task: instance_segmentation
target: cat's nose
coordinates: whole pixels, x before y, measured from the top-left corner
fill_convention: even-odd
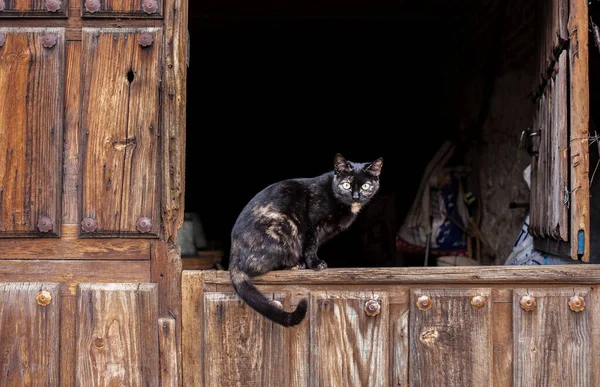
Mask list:
[[[353,196],[352,194],[353,199],[358,200],[359,198],[359,193],[357,192],[353,192]]]

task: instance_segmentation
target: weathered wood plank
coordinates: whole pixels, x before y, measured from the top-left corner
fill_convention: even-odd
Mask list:
[[[311,386],[389,386],[389,347],[389,308],[387,294],[382,292],[358,292],[346,291],[337,292],[311,292],[310,303],[310,343],[311,349],[310,358]],[[374,316],[367,315],[365,311],[366,303],[372,300],[379,304],[379,313]]]
[[[568,241],[569,235],[568,207],[564,200],[566,188],[568,190],[569,175],[568,151],[569,153],[568,136],[569,125],[568,118],[568,72],[567,51],[562,51],[559,57],[558,63],[559,69],[556,77],[557,93],[556,105],[555,108],[558,120],[557,125],[558,129],[556,135],[556,148],[558,162],[556,166],[557,170],[555,172],[558,176],[558,182],[557,190],[558,197],[554,199],[559,203],[559,207],[557,217],[558,233],[557,237],[564,241]],[[566,21],[564,27],[566,30]],[[562,4],[567,2],[560,2]]]
[[[183,271],[182,276],[182,336],[181,334],[183,386],[191,386],[195,385],[204,386],[204,364],[203,360],[204,352],[203,336],[204,296],[204,272],[198,271]]]
[[[589,287],[571,288],[560,289],[556,288],[542,289],[514,289],[513,303],[514,361],[513,385],[558,386],[592,386],[592,358],[590,313],[596,306],[589,303]],[[569,299],[575,295],[582,296],[586,304],[585,310],[578,313],[572,311],[569,306]],[[521,306],[522,297],[527,295],[534,296],[536,305],[532,311],[526,311]]]
[[[97,229],[89,235],[156,236],[160,228],[159,150],[158,139],[160,129],[158,124],[160,80],[160,59],[162,36],[162,29],[155,28],[139,29],[105,29],[83,28],[83,50],[85,55],[81,130],[82,134],[81,147],[83,171],[82,176],[82,218],[89,217],[96,219]],[[151,219],[151,228],[144,233],[138,231],[136,224],[143,216]],[[138,42],[142,34],[150,34],[154,42],[145,48]]]
[[[62,224],[61,238],[15,238],[3,240],[0,244],[0,259],[67,259],[90,260],[100,259],[109,260],[150,260],[151,241],[143,239],[113,239],[109,238],[95,239],[83,239],[78,237],[79,224]],[[26,244],[27,248],[23,248]]]
[[[389,316],[390,320],[390,343],[392,343],[392,357],[390,386],[409,386],[409,377],[408,373],[409,365],[409,332],[408,332],[410,308],[409,303],[409,296],[408,291],[404,290],[401,294],[395,294],[390,297],[390,312]]]
[[[76,366],[76,332],[77,310],[77,301],[75,296],[69,294],[67,295],[61,294],[60,331],[60,387],[75,387],[75,375],[73,371]]]
[[[83,12],[82,16],[85,18],[103,17],[120,18],[160,18],[163,10],[163,0],[105,0],[100,2],[100,8],[96,10],[85,6],[87,0],[80,0],[82,4],[81,8]],[[74,2],[78,0],[70,0]]]
[[[159,368],[158,353],[158,309],[157,284],[96,284],[86,283],[79,285],[78,303],[77,350],[76,381],[77,385],[94,386],[119,385],[136,386],[158,386],[158,372]]]
[[[65,46],[63,29],[57,28],[46,29],[28,28],[0,28],[0,33],[7,38],[0,51],[0,160],[0,237],[29,236],[55,236],[59,234],[61,221],[61,163],[62,157],[64,60]],[[37,223],[45,217],[49,218],[50,229],[42,233]],[[52,41],[51,37],[52,33],[56,41],[53,47],[45,48],[41,43]]]
[[[59,1],[56,7],[52,7],[49,9],[47,5],[47,0],[3,0],[4,6],[4,10],[0,14],[0,19],[6,18],[27,17],[62,18],[66,17],[66,13],[68,1]]]
[[[512,374],[513,361],[512,356],[513,352],[512,339],[512,291],[504,289],[498,290],[495,289],[492,293],[492,299],[493,303],[492,310],[493,332],[493,387],[511,387],[513,380]],[[505,301],[505,293],[508,293],[509,301]]]
[[[410,367],[409,372],[411,386],[489,386],[492,380],[492,337],[491,326],[490,289],[412,289],[411,294],[410,319]],[[483,297],[486,303],[484,307],[478,310],[472,306],[472,299],[477,296]],[[428,309],[422,310],[416,307],[421,296],[429,296]]]
[[[381,284],[445,284],[449,283],[460,284],[464,283],[473,284],[513,284],[524,283],[529,284],[552,283],[593,284],[597,283],[600,276],[600,265],[586,264],[585,268],[575,265],[554,265],[546,267],[513,266],[435,267],[403,268],[398,267],[382,268],[361,268],[361,270],[336,268],[327,269],[317,272],[310,270],[286,270],[274,271],[262,276],[254,278],[253,281],[258,284],[286,285],[292,283],[297,285],[306,284]],[[205,283],[231,285],[228,271],[214,271],[206,272],[204,277]]]
[[[175,319],[169,318],[158,318],[159,338],[159,359],[160,367],[159,382],[161,387],[176,387],[180,386],[178,371],[178,356],[177,352],[176,323]]]
[[[589,207],[589,147],[588,143],[589,127],[589,76],[588,53],[588,9],[586,0],[570,0],[568,29],[570,38],[569,53],[570,85],[570,165],[571,187],[570,185],[571,221],[570,237],[571,245],[571,258],[589,262],[590,230]]]
[[[59,386],[59,353],[60,305],[59,284],[47,282],[41,283],[0,283],[0,381],[3,386]],[[37,302],[45,303],[37,297],[40,291],[46,291],[51,298],[44,307]]]
[[[207,292],[204,296],[203,330],[204,370],[205,385],[216,386],[238,386],[241,382],[245,386],[287,386],[286,376],[287,372],[286,358],[287,348],[285,328],[271,322],[244,304],[235,293],[217,293]],[[285,308],[290,296],[267,294],[265,295],[281,302]]]
[[[310,335],[309,331],[310,325],[310,319],[306,318],[298,325],[287,329],[289,337],[289,341],[288,362],[286,366],[289,368],[289,382],[286,386],[295,387],[300,387],[309,386],[310,371]],[[293,289],[291,294],[289,310],[295,310],[300,299],[305,299],[309,296],[306,291],[302,289]]]

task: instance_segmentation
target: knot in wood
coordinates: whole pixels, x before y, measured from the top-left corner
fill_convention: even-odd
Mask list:
[[[37,300],[38,305],[43,306],[50,304],[52,298],[50,293],[49,292],[45,290],[40,290],[42,291],[39,291],[36,297],[36,302]]]
[[[0,33],[0,47],[2,47],[6,41],[6,34],[2,33]],[[1,0],[0,1],[1,3]]]
[[[136,225],[136,227],[139,232],[144,233],[149,232],[152,226],[152,224],[151,219],[147,217],[141,217],[137,220]]]
[[[99,0],[87,0],[84,5],[85,5],[86,10],[91,13],[97,12],[100,8],[100,4]]]
[[[59,0],[46,0],[46,6],[47,10],[51,12],[55,12],[59,10],[61,6],[61,1]]]
[[[569,304],[570,309],[575,312],[582,312],[585,308],[585,303],[584,299],[580,296],[578,295],[574,295],[576,296],[571,297],[568,304]]]
[[[471,301],[471,305],[473,309],[477,310],[481,310],[484,309],[487,303],[486,298],[482,296],[479,295],[477,296],[472,297]]]
[[[40,217],[38,221],[37,226],[40,232],[46,233],[51,230],[52,230],[53,226],[53,224],[52,220],[48,217]]]
[[[380,313],[381,307],[380,303],[376,300],[370,299],[365,305],[365,313],[369,316],[375,316]]]
[[[142,2],[142,7],[143,11],[149,14],[155,13],[158,9],[158,2],[155,0],[146,0]]]
[[[42,46],[46,48],[50,48],[54,47],[57,42],[57,37],[55,34],[51,33],[46,33],[48,34],[44,34],[41,38],[41,42]]]
[[[138,41],[138,43],[143,47],[145,47],[150,46],[153,42],[153,38],[152,34],[148,33],[143,33],[139,36]]]
[[[95,347],[100,348],[104,346],[104,340],[101,338],[99,337],[94,340]]]
[[[81,227],[84,232],[92,232],[96,230],[97,228],[97,223],[96,219],[89,217],[87,217],[83,219],[81,223]]]
[[[520,302],[520,306],[523,310],[527,311],[531,311],[535,309],[536,305],[536,301],[534,297],[530,295],[526,295],[521,298]]]
[[[425,311],[429,310],[432,306],[432,301],[430,297],[426,295],[425,295],[418,297],[416,304],[419,310],[424,311]]]

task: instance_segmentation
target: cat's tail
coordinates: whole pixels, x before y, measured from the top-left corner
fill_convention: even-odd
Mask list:
[[[302,299],[299,303],[296,309],[292,312],[287,312],[275,305],[258,290],[251,280],[250,276],[233,266],[230,270],[230,275],[234,288],[243,301],[259,313],[271,320],[283,326],[288,327],[297,325],[304,319],[307,309],[307,303],[306,299]]]

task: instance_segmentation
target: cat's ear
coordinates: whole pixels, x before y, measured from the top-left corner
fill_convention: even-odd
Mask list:
[[[379,177],[382,167],[383,161],[383,157],[382,159],[381,157],[376,160],[366,165],[363,169],[366,172],[375,177]]]
[[[343,175],[351,170],[351,167],[347,160],[340,154],[336,153],[334,160],[334,171],[336,175]]]

